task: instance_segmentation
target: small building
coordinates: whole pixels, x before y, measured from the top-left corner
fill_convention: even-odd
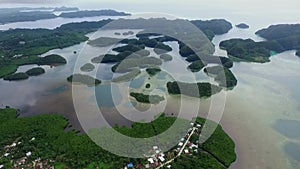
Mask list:
[[[158,154],[160,153],[160,150],[156,150],[155,153]]]
[[[165,158],[161,156],[158,157],[161,162],[164,162],[165,160]]]
[[[32,152],[27,152],[26,155],[28,157],[32,155]]]
[[[148,160],[152,165],[154,162],[153,158],[149,158]]]
[[[184,142],[185,140],[185,138],[181,138],[181,140],[179,141]]]
[[[0,165],[0,169],[4,167],[4,165]]]
[[[147,164],[146,163],[145,168],[150,168],[150,166],[151,165]]]
[[[34,137],[29,141],[34,141],[35,139],[35,137]]]
[[[190,150],[186,149],[183,151],[187,154],[190,152],[188,151]]]
[[[158,146],[153,146],[153,150],[157,150],[158,148]]]
[[[199,124],[197,124],[197,127],[199,128],[203,127]]]
[[[191,126],[194,126],[194,123],[190,123]]]
[[[4,156],[4,157],[8,157],[9,155],[9,153],[5,153]]]
[[[166,167],[170,169],[171,167],[171,165],[169,165]]]
[[[183,143],[181,142],[177,145],[181,147],[182,145],[183,147]]]

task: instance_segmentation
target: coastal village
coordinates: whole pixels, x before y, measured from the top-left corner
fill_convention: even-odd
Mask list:
[[[190,128],[189,128],[185,137],[181,138],[176,146],[172,149],[167,152],[163,152],[158,146],[155,146],[144,155],[146,159],[144,163],[136,164],[130,162],[124,166],[124,169],[144,169],[142,168],[151,169],[172,168],[171,164],[176,158],[180,158],[181,155],[191,155],[198,152],[198,147],[199,143],[198,139],[201,132],[202,124],[190,123]],[[43,160],[39,157],[35,158],[32,158],[33,151],[24,152],[22,157],[10,161],[14,169],[24,169],[28,168],[39,169],[55,169],[54,165],[55,161],[47,159],[48,160]],[[0,158],[14,159],[13,154],[20,154],[17,147],[22,146],[22,142],[16,141],[11,144],[6,146],[0,155]],[[37,140],[34,137],[29,140],[29,142],[33,142]],[[0,169],[4,169],[4,165],[0,164]]]
[[[29,169],[27,168],[34,169],[54,169],[54,167],[52,164],[55,162],[52,160],[43,160],[39,157],[33,160],[32,161],[32,156],[33,152],[32,151],[28,151],[24,153],[22,152],[18,152],[18,146],[22,146],[23,143],[20,141],[16,141],[9,145],[5,146],[3,152],[1,152],[0,157],[0,159],[5,158],[9,159],[13,159],[15,160],[10,160],[11,165],[12,163],[13,169]],[[28,141],[31,142],[33,142],[32,143],[36,141],[35,137],[32,138]],[[19,156],[21,155],[22,157],[14,159],[14,155]],[[4,168],[4,165],[0,164],[0,169]]]
[[[193,155],[193,153],[197,153],[198,152],[199,140],[199,136],[201,132],[202,126],[203,125],[191,122],[190,124],[190,128],[188,129],[187,133],[179,142],[175,147],[167,152],[162,152],[162,150],[157,146],[153,146],[153,148],[149,151],[147,155],[144,155],[147,160],[144,164],[134,164],[131,162],[124,166],[124,169],[157,169],[166,168],[171,169],[172,167],[171,163],[177,158],[180,158],[181,155]]]

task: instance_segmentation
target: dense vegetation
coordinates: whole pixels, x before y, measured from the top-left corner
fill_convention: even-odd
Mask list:
[[[65,18],[79,18],[86,17],[103,16],[127,16],[131,14],[120,12],[113,10],[85,10],[83,11],[68,12],[60,14],[59,16]]]
[[[221,88],[215,85],[208,83],[190,83],[178,82],[174,81],[176,82],[168,82],[167,85],[168,90],[169,94],[175,94],[173,95],[180,94],[181,94],[193,97],[200,97],[198,98],[206,97],[210,97],[210,96],[219,92],[222,90]]]
[[[169,46],[165,44],[161,43],[157,43],[157,44],[154,48],[154,52],[159,55],[165,53],[172,51],[172,48]]]
[[[257,31],[256,34],[268,40],[269,41],[276,41],[282,48],[282,50],[295,50],[293,49],[299,50],[300,48],[300,24],[281,24],[277,25],[272,25],[269,27],[268,28]]]
[[[236,27],[238,28],[245,29],[249,28],[249,25],[248,25],[244,23],[239,23],[241,24],[237,24]]]
[[[61,63],[65,63],[65,61],[57,56],[47,57],[41,59],[37,56],[54,49],[68,47],[79,43],[87,40],[88,39],[85,34],[96,30],[100,28],[112,20],[103,20],[96,22],[92,22],[72,23],[63,25],[60,27],[53,30],[43,29],[16,29],[4,31],[0,31],[0,73],[0,78],[13,73],[16,72],[17,68],[22,65],[37,64],[41,65],[46,64],[54,64]]]
[[[145,86],[146,89],[147,87],[147,89],[151,87],[151,84],[147,83]]]
[[[79,83],[84,84],[88,86],[92,86],[101,84],[101,80],[96,79],[88,75],[78,74],[74,74],[70,76],[66,79],[70,82],[75,83]]]
[[[119,63],[118,63],[112,67],[112,70],[113,72],[122,73],[128,72],[136,68],[144,68],[149,67],[154,67],[162,65],[162,61],[160,59],[153,57],[144,57],[140,58],[130,58],[126,59]],[[151,68],[150,69],[151,72]]]
[[[244,39],[231,39],[229,40],[223,41],[220,43],[220,47],[226,50],[230,56],[232,58],[236,60],[237,61],[242,61],[259,62],[261,63],[268,62],[271,55],[271,51],[281,52],[283,50],[281,46],[281,45],[274,41],[270,41],[256,42],[250,39],[242,40]]]
[[[88,44],[92,46],[103,47],[109,46],[117,43],[122,40],[120,39],[108,37],[101,37],[93,40],[89,40],[88,43]]]
[[[211,20],[203,21],[199,20],[195,20],[189,21],[196,26],[205,33],[207,37],[211,40],[216,35],[218,35],[226,33],[231,29],[232,29],[232,24],[229,22],[223,19],[215,19]]]
[[[45,70],[43,68],[39,67],[35,67],[35,68],[30,69],[27,71],[25,73],[30,76],[37,76],[45,73]]]
[[[66,60],[62,57],[58,55],[47,55],[49,56],[42,57],[32,56],[28,57],[24,57],[12,58],[13,59],[7,58],[0,58],[0,78],[12,74],[17,71],[18,66],[25,65],[35,64],[40,65],[56,65],[65,64],[66,62]]]
[[[3,79],[8,81],[12,81],[21,80],[28,79],[29,77],[26,73],[20,72],[21,73],[17,73],[5,76]]]
[[[162,70],[159,68],[151,67],[153,68],[147,68],[146,71],[150,76],[154,76]]]
[[[218,125],[216,129],[212,135],[207,141],[202,144],[201,148],[205,151],[212,155],[228,168],[229,168],[230,164],[236,160],[236,154],[234,153],[234,149],[235,145],[232,139],[225,133],[220,125]],[[199,118],[197,118],[196,121],[197,122],[201,124],[202,123],[203,125],[203,119]],[[209,127],[210,127],[210,125],[206,126]],[[211,123],[215,123],[213,122],[211,121]],[[219,140],[221,141],[216,141]]]
[[[53,54],[52,55],[48,55],[44,57],[42,57],[39,59],[37,64],[42,65],[56,65],[65,64],[67,63],[66,59],[59,55]]]
[[[130,95],[131,96],[135,98],[138,102],[144,103],[157,104],[164,100],[164,97],[157,95],[146,95],[142,93],[139,93],[131,92]]]
[[[193,62],[187,67],[193,72],[197,72],[201,70],[201,69],[205,67],[205,66],[201,60],[198,60]]]
[[[237,80],[233,74],[228,68],[220,66],[211,66],[213,67],[208,67],[204,69],[204,72],[208,73],[209,75],[213,75],[216,82],[217,81],[221,87],[233,88],[233,87],[237,85]]]
[[[0,109],[0,146],[3,147],[10,145],[14,142],[22,142],[15,147],[17,151],[13,151],[7,158],[1,158],[0,163],[4,164],[5,168],[12,168],[10,160],[15,161],[25,156],[26,152],[31,151],[32,155],[27,159],[30,161],[39,157],[43,160],[51,159],[54,166],[62,166],[68,168],[88,168],[88,166],[94,166],[91,168],[121,168],[129,162],[134,162],[135,164],[142,163],[145,159],[132,159],[120,157],[110,153],[98,146],[85,134],[77,135],[76,131],[65,131],[64,128],[68,126],[67,120],[59,115],[52,114],[50,115],[46,114],[31,117],[17,118],[17,111],[14,109],[7,108],[5,109]],[[197,166],[217,168],[221,168],[219,161],[223,162],[227,166],[235,160],[234,144],[227,134],[226,134],[219,125],[210,139],[201,146],[205,151],[194,157],[189,157],[184,155],[175,161],[171,166]],[[133,137],[145,138],[157,135],[168,129],[175,121],[177,117],[167,117],[163,114],[155,120],[149,123],[140,123],[136,122],[132,124],[132,128],[114,126],[115,128],[120,133]],[[203,124],[204,119],[198,118],[196,120]],[[29,141],[34,137],[35,141]],[[5,152],[1,149],[0,154]],[[189,160],[186,158],[193,158],[195,159]]]

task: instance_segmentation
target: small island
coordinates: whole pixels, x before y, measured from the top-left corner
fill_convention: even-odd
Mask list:
[[[139,93],[131,92],[130,95],[131,96],[135,98],[138,102],[142,103],[157,104],[164,100],[164,97],[157,95],[146,95],[142,93]]]
[[[145,86],[145,88],[149,89],[151,86],[151,84],[147,83]]]
[[[167,54],[162,54],[161,56],[160,54],[160,59],[161,59],[166,62],[168,61],[172,61],[173,57],[171,55]]]
[[[205,65],[201,60],[197,60],[197,61],[192,62],[188,67],[189,70],[193,72],[198,72],[204,68],[205,66]]]
[[[154,76],[160,72],[161,72],[161,69],[159,68],[153,67],[151,68],[147,68],[146,71],[150,76]]]
[[[95,66],[94,65],[90,63],[87,63],[83,65],[80,69],[81,71],[86,72],[90,72],[94,70],[95,68]]]
[[[74,74],[70,76],[67,79],[68,82],[75,83],[84,84],[88,86],[93,86],[101,84],[101,80],[96,79],[88,75],[78,74]]]
[[[244,23],[239,23],[241,24],[237,24],[236,27],[242,29],[248,29],[249,27],[250,26]]]
[[[3,80],[10,81],[15,81],[28,79],[29,77],[26,73],[20,72],[21,73],[17,73],[5,76],[3,79]]]
[[[270,41],[256,42],[251,39],[232,39],[224,41],[220,42],[220,47],[228,52],[229,58],[235,61],[241,61],[256,62],[261,63],[270,62],[269,58],[271,55],[272,51],[279,52],[283,51],[282,50],[282,46],[278,43],[275,41]]]
[[[204,69],[204,72],[208,74],[209,75],[213,76],[216,82],[217,81],[219,84],[219,86],[229,88],[227,89],[232,89],[233,87],[237,85],[237,80],[233,74],[228,68],[220,66],[211,66],[213,67],[208,67]]]
[[[180,94],[192,97],[202,98],[206,98],[211,96],[221,91],[222,89],[221,87],[208,83],[191,83],[179,82],[173,81],[175,82],[169,82],[167,83],[167,87],[169,94],[177,95]]]
[[[28,76],[37,76],[45,73],[45,70],[44,69],[40,67],[36,67],[36,68],[29,69],[29,70],[25,72]]]
[[[65,64],[67,63],[66,59],[61,56],[56,54],[51,54],[53,55],[48,55],[39,59],[38,64],[41,65],[55,65],[53,66]]]
[[[154,52],[159,55],[165,53],[172,51],[172,48],[169,46],[163,43],[158,43],[154,48]]]
[[[85,10],[83,11],[68,12],[64,12],[59,15],[59,17],[66,18],[80,18],[87,17],[104,16],[127,16],[131,14],[120,12],[113,10]]]
[[[121,39],[114,38],[108,37],[102,37],[92,40],[90,40],[86,43],[92,46],[100,47],[104,47],[112,45],[117,43],[121,41]]]

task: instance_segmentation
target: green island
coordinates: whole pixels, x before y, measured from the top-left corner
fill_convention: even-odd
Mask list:
[[[154,48],[154,52],[159,55],[165,53],[172,51],[172,48],[169,46],[165,44],[161,43],[157,43],[157,44]]]
[[[250,26],[244,23],[239,23],[241,24],[237,24],[236,27],[242,29],[248,29],[249,27]]]
[[[225,67],[219,66],[214,66],[210,67],[206,67],[203,71],[209,75],[213,75],[216,82],[217,81],[219,85],[219,86],[224,87],[231,89],[235,86],[237,85],[237,80],[231,71],[231,70]]]
[[[149,89],[151,86],[151,84],[147,83],[145,86],[145,88]]]
[[[188,69],[192,71],[193,72],[197,72],[201,70],[205,67],[205,64],[200,60],[199,60],[192,62],[188,67]]]
[[[59,15],[59,17],[68,18],[79,18],[86,17],[103,16],[127,16],[131,14],[129,14],[124,12],[120,12],[113,10],[84,10],[82,11],[68,12],[64,12]]]
[[[77,84],[76,83],[84,84],[88,86],[93,86],[101,84],[101,80],[96,79],[88,75],[78,74],[74,74],[70,76],[67,79],[68,83],[69,82]]]
[[[34,168],[34,163],[47,168],[53,167],[58,168],[101,168],[106,169],[123,168],[129,164],[133,164],[134,167],[147,165],[147,159],[138,159],[121,157],[108,152],[95,144],[86,134],[79,134],[74,130],[67,131],[63,130],[69,125],[68,120],[60,115],[54,114],[46,114],[29,117],[16,118],[18,114],[17,110],[10,108],[0,109],[0,127],[1,133],[0,142],[0,146],[5,148],[0,151],[1,155],[7,153],[5,158],[1,158],[0,162],[6,168],[11,168],[15,165],[25,168]],[[171,163],[173,169],[189,168],[211,168],[222,169],[229,168],[230,164],[236,160],[235,147],[234,143],[228,135],[223,131],[222,127],[218,125],[212,136],[208,140],[202,144],[197,143],[201,129],[195,125],[204,125],[205,119],[200,118],[196,118],[194,127],[199,132],[194,132],[190,140],[196,146],[198,146],[198,151],[192,151],[188,154],[182,154]],[[133,123],[131,128],[115,126],[114,129],[123,134],[134,137],[145,138],[157,135],[167,130],[175,121],[177,117],[169,117],[162,114],[152,122],[148,123]],[[166,153],[168,158],[172,158],[178,153],[175,148]],[[20,161],[24,162],[19,165]]]
[[[149,70],[147,70],[153,72],[154,69],[150,68],[153,67],[154,67],[162,65],[162,61],[159,59],[155,57],[141,57],[143,58],[137,57],[139,58],[130,58],[123,60],[123,61],[116,64],[112,67],[112,71],[118,73],[125,73],[137,68],[143,68],[150,67]]]
[[[1,78],[14,73],[16,72],[18,67],[24,65],[30,65],[34,64],[41,65],[48,65],[55,66],[59,65],[64,64],[67,62],[62,56],[56,55],[50,55],[43,57],[34,56],[15,58],[11,59],[9,58],[5,58],[5,57],[0,59],[0,78]]]
[[[161,56],[160,54],[160,59],[161,59],[166,62],[167,61],[172,61],[173,57],[171,55],[167,54],[162,54]]]
[[[3,79],[4,80],[9,81],[13,81],[24,80],[29,78],[28,74],[21,72],[19,73],[17,73],[5,76]]]
[[[65,59],[61,58],[57,55],[53,55],[44,57],[39,57],[40,55],[45,53],[53,49],[59,49],[75,45],[88,40],[88,37],[85,36],[86,34],[97,30],[113,20],[102,20],[97,22],[91,22],[73,23],[62,25],[62,26],[52,30],[48,29],[15,29],[3,31],[0,31],[0,77],[1,78],[7,75],[15,73],[18,67],[22,65],[29,65],[33,64],[42,65],[51,65],[62,64],[66,63]]]
[[[30,69],[27,71],[25,73],[30,76],[37,76],[45,73],[45,70],[43,68],[39,67],[35,67],[35,68]]]
[[[221,91],[222,89],[221,87],[208,83],[191,83],[179,82],[173,81],[175,82],[169,82],[167,83],[167,87],[169,94],[177,95],[180,94],[192,97],[202,98],[206,98],[211,96]]]
[[[230,56],[233,61],[237,61],[260,62],[258,63],[270,62],[269,57],[274,54],[289,50],[300,50],[300,24],[280,24],[278,25],[272,25],[264,29],[258,30],[255,34],[261,37],[266,39],[266,41],[260,42],[254,42],[253,40],[249,39],[244,40],[240,39],[232,39],[224,41],[220,43],[220,47],[226,50]]]
[[[121,39],[114,38],[108,37],[102,37],[92,40],[90,40],[86,43],[92,46],[103,47],[109,46],[117,43],[121,41]]]
[[[125,82],[130,81],[136,78],[141,72],[141,70],[137,68],[133,68],[131,71],[125,74],[120,76],[113,79],[112,78],[112,82]]]
[[[154,76],[160,72],[161,72],[161,69],[160,68],[152,67],[151,68],[147,68],[146,71],[150,76]]]
[[[157,104],[164,100],[164,97],[157,95],[146,95],[142,93],[139,93],[131,92],[130,95],[131,96],[135,98],[136,100],[137,101],[141,103],[144,103]]]
[[[232,24],[224,19],[211,19],[213,20],[208,20],[204,21],[200,20],[195,20],[189,21],[193,24],[201,30],[202,30],[204,34],[208,37],[208,39],[212,40],[215,35],[219,35],[227,33],[231,28],[232,30]]]
[[[90,63],[87,63],[85,64],[81,67],[80,68],[81,71],[86,72],[90,72],[94,70],[95,68],[95,66],[94,65]]]
[[[256,42],[251,39],[244,39],[246,40],[240,39],[231,39],[229,40],[223,41],[220,43],[220,47],[228,52],[230,58],[234,61],[240,61],[257,62],[261,63],[270,62],[269,58],[271,55],[272,51],[279,52],[283,51],[283,50],[280,44],[275,41],[270,41]]]
[[[278,25],[272,25],[267,28],[259,30],[255,34],[268,40],[269,41],[274,41],[278,43],[281,47],[282,51],[293,50],[299,50],[300,48],[300,24],[280,24]]]
[[[8,75],[4,76],[3,80],[9,81],[13,81],[24,80],[29,78],[29,76],[37,76],[45,73],[45,70],[44,69],[40,67],[35,67],[37,68],[33,68],[25,72],[21,72]]]

